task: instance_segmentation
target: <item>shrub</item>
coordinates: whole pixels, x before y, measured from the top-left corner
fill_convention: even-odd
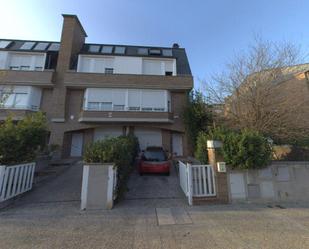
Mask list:
[[[267,166],[271,159],[272,152],[271,147],[267,139],[261,135],[257,132],[248,130],[242,130],[240,133],[230,132],[224,137],[223,142],[223,146],[222,151],[224,159],[228,165],[229,165],[234,169],[257,169],[262,168]]]
[[[118,169],[117,172],[117,195],[120,199],[126,190],[126,183],[129,175],[133,168],[135,158],[138,152],[138,141],[136,137],[132,136],[119,136],[121,137],[111,138],[107,139],[98,141],[91,144],[87,147],[84,156],[84,161],[87,163],[115,163]]]
[[[208,105],[202,92],[193,90],[189,95],[187,103],[184,107],[182,115],[189,141],[192,148],[194,152],[197,140],[199,132],[203,131],[207,131],[208,127],[212,124],[212,115],[210,106]]]
[[[223,128],[219,127],[211,129],[207,132],[204,131],[200,132],[197,138],[195,156],[200,162],[205,164],[208,163],[207,141],[208,140],[218,140],[223,141],[224,137],[228,132]]]
[[[37,152],[40,148],[44,147],[46,141],[46,137],[48,133],[47,128],[47,124],[46,119],[44,114],[40,112],[36,112],[38,113],[28,115],[22,120],[16,123],[11,117],[7,118],[0,126],[0,164],[11,165],[9,164],[23,163],[32,161],[35,159]]]
[[[209,140],[209,135],[205,132],[200,132],[197,138],[196,149],[195,153],[195,157],[202,163],[204,164],[208,163],[207,143],[208,138]]]
[[[207,163],[208,160],[207,155],[207,140],[219,140],[223,142],[223,146],[219,151],[222,155],[226,163],[233,169],[256,169],[266,167],[271,159],[272,153],[271,147],[267,139],[257,132],[248,130],[243,130],[239,132],[234,131],[230,131],[220,127],[213,129],[207,133],[205,132],[201,132],[198,137],[197,142],[197,149],[195,155],[197,159],[203,163]]]

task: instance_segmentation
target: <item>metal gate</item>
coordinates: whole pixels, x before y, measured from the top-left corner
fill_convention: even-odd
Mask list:
[[[188,163],[186,164],[180,161],[179,162],[179,175],[180,185],[183,191],[188,199],[189,205],[192,205],[192,197],[209,197],[216,196],[215,181],[213,167],[210,165],[192,165]]]

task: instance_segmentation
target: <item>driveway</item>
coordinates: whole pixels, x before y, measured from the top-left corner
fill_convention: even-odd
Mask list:
[[[185,206],[188,205],[183,192],[180,187],[179,182],[178,175],[175,168],[171,166],[171,171],[169,176],[157,174],[145,174],[141,177],[136,170],[130,176],[128,183],[128,190],[125,196],[125,200],[123,200],[119,205],[131,206],[133,205],[138,206],[143,205],[141,206],[149,205],[153,207]]]

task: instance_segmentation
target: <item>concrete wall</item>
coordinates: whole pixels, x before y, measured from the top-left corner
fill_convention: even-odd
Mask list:
[[[278,161],[273,163],[265,169],[257,170],[229,171],[228,174],[228,182],[230,198],[231,201],[244,201],[242,200],[256,201],[309,201],[309,162],[292,162]]]

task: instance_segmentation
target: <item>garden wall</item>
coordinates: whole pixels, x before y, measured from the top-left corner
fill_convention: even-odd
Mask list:
[[[249,201],[263,201],[261,202],[270,201],[309,201],[309,161],[305,161],[299,162],[295,161],[274,161],[270,166],[264,169],[256,170],[228,170],[228,182],[230,199],[232,202],[248,200]]]

